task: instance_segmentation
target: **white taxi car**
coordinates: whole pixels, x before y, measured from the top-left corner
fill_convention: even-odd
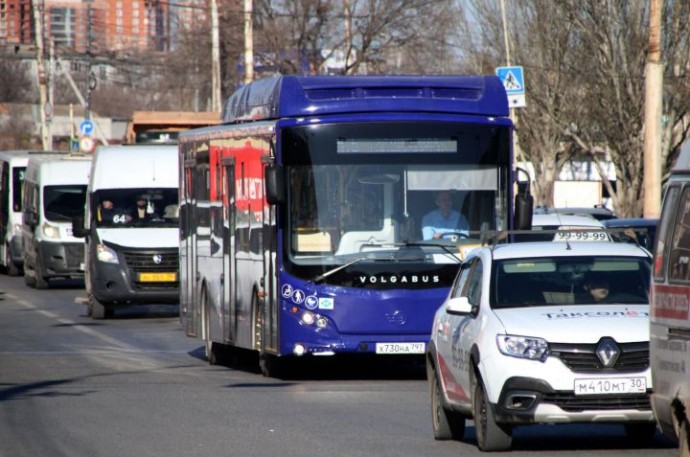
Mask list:
[[[626,433],[633,439],[651,439],[657,430],[650,404],[651,381],[649,358],[649,290],[651,259],[649,251],[632,244],[604,242],[571,243],[549,241],[505,244],[474,249],[465,259],[446,300],[436,312],[427,353],[427,372],[429,381],[433,432],[436,439],[463,439],[466,420],[473,418],[478,446],[483,451],[507,450],[511,447],[513,426],[540,423],[613,422],[625,424]]]

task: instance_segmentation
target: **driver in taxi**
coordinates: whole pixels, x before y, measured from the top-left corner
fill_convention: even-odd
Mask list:
[[[435,202],[437,208],[431,211],[424,216],[422,220],[422,235],[424,240],[438,239],[443,237],[444,233],[461,233],[468,236],[469,225],[465,217],[459,212],[452,208],[452,199],[450,191],[444,190],[436,193]]]

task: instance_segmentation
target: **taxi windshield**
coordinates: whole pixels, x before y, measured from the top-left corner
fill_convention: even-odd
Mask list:
[[[649,295],[650,259],[642,257],[588,256],[573,257],[530,259],[512,259],[496,261],[492,278],[492,308],[509,308],[529,306],[610,304],[649,304]]]

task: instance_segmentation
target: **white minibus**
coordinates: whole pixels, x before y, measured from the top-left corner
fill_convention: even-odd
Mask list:
[[[111,316],[115,310],[135,305],[150,304],[177,305],[179,301],[179,220],[177,208],[179,180],[177,145],[138,145],[100,146],[95,153],[88,186],[86,212],[73,221],[74,235],[85,238],[85,285],[87,297],[88,314],[96,320]]]
[[[690,368],[690,139],[682,145],[680,154],[671,172],[664,194],[662,210],[656,236],[651,288],[650,313],[650,359],[654,391],[651,397],[652,407],[659,426],[665,435],[678,440],[680,449],[679,456],[690,457],[690,377],[687,372]]]
[[[84,274],[83,258],[84,246],[83,240],[73,237],[71,220],[84,212],[87,185],[92,156],[88,155],[74,155],[65,153],[57,155],[45,155],[29,156],[24,183],[22,236],[23,240],[24,266],[24,277],[26,285],[42,289],[49,288],[51,279],[81,279]]]

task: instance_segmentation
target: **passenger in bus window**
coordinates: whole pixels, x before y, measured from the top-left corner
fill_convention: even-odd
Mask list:
[[[424,240],[438,239],[443,237],[444,233],[460,233],[468,235],[469,225],[465,217],[459,212],[452,208],[453,203],[452,196],[450,191],[438,191],[435,197],[435,204],[437,208],[431,211],[424,216],[422,220],[422,235]]]
[[[136,206],[131,210],[130,214],[131,220],[138,221],[143,221],[151,219],[153,217],[153,213],[152,204],[148,203],[148,201],[145,195],[138,195],[136,198]]]
[[[108,199],[104,199],[106,200],[101,201],[97,210],[97,218],[99,223],[104,222],[107,224],[113,223],[116,224],[124,223],[128,221],[130,216],[122,213],[124,212],[116,209],[112,201]]]

